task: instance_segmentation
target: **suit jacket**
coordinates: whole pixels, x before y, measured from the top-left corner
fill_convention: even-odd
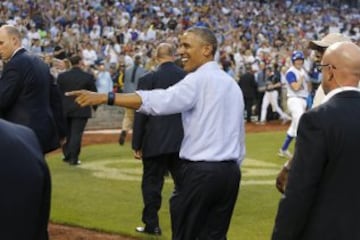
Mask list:
[[[125,73],[123,81],[124,81],[123,92],[126,93],[134,93],[137,88],[139,81],[140,77],[142,77],[146,72],[146,70],[140,66],[137,66],[137,68],[134,77],[134,81],[132,81],[132,74],[134,70],[135,66],[134,64],[133,66],[129,67],[125,70]]]
[[[148,157],[157,156],[163,154],[179,152],[183,136],[183,131],[181,118],[181,114],[176,114],[161,116],[150,116],[137,112],[135,114],[133,130],[132,148],[135,150],[142,150],[143,157]],[[138,89],[146,90],[157,89],[165,89],[175,84],[184,78],[186,74],[183,70],[171,62],[161,64],[156,71],[148,73],[140,79]]]
[[[0,120],[0,157],[1,161],[0,176],[0,187],[1,191],[0,206],[1,217],[0,224],[1,239],[15,239],[42,240],[48,239],[48,234],[47,230],[50,208],[51,186],[51,181],[49,171],[43,155],[42,150],[34,133],[30,128],[2,120]]]
[[[254,74],[247,72],[241,76],[239,81],[239,85],[243,93],[245,99],[246,98],[256,98],[257,94],[257,83],[256,83]]]
[[[48,152],[55,149],[59,146],[59,139],[57,135],[57,129],[49,104],[50,99],[49,94],[50,85],[53,79],[50,73],[49,68],[42,60],[35,56],[31,55],[24,49],[20,49],[4,66],[3,73],[0,79],[0,117],[4,119],[12,122],[30,127],[34,131],[38,138],[44,152]]]
[[[360,193],[358,189],[360,181],[360,163],[359,159],[360,153],[359,141],[360,131],[360,93],[356,91],[344,91],[335,95],[327,102],[303,114],[300,120],[294,157],[289,175],[288,186],[280,203],[273,234],[273,240],[299,240],[319,240],[360,239]]]
[[[74,117],[91,118],[91,107],[81,107],[74,101],[74,97],[65,96],[64,93],[69,91],[78,90],[84,89],[96,92],[97,91],[95,83],[95,79],[93,75],[87,73],[78,67],[74,67],[66,72],[60,74],[57,81],[63,97],[62,99],[63,103],[64,111],[66,117]]]

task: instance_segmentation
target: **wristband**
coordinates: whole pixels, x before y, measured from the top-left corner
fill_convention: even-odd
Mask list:
[[[115,99],[115,93],[113,92],[108,92],[108,96],[107,103],[109,105],[114,105]]]

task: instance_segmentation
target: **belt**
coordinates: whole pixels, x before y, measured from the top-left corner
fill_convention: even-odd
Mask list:
[[[180,160],[182,160],[188,163],[234,163],[238,162],[234,159],[230,159],[218,161],[204,160],[191,160],[183,158]]]
[[[298,98],[306,100],[308,99],[305,97],[296,96],[292,96],[288,98]]]

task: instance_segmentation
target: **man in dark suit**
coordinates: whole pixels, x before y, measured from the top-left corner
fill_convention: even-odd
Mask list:
[[[47,230],[50,210],[51,184],[50,174],[37,138],[32,130],[27,127],[9,122],[4,120],[0,120],[0,157],[1,161],[0,176],[0,187],[1,191],[0,206],[1,217],[0,226],[1,239],[16,240],[24,239],[31,240],[48,240],[48,234]]]
[[[86,124],[88,120],[91,116],[91,107],[81,107],[76,103],[74,102],[74,98],[63,95],[63,103],[65,115],[67,123],[67,128],[66,141],[63,147],[64,161],[68,162],[71,165],[76,165],[80,164],[79,156],[81,148],[81,143],[82,137]],[[60,74],[58,77],[58,83],[60,90],[64,93],[68,91],[74,90],[85,89],[97,92],[96,91],[95,80],[94,76],[84,71],[80,68],[81,58],[76,55],[69,59],[72,66],[70,70]]]
[[[256,99],[257,91],[257,84],[255,80],[255,76],[253,72],[252,71],[251,66],[252,65],[248,64],[245,66],[246,72],[240,76],[239,85],[243,93],[246,113],[246,119],[249,124],[251,121],[252,112],[252,108]]]
[[[44,62],[37,57],[29,54],[25,49],[21,47],[21,34],[14,26],[5,25],[0,28],[0,52],[1,58],[5,63],[2,75],[0,79],[0,117],[4,119],[12,122],[30,127],[35,133],[39,140],[43,152],[46,153],[59,147],[59,139],[56,128],[56,124],[49,104],[50,100],[49,89],[53,79],[50,73],[49,68]]]
[[[161,206],[161,193],[163,186],[165,173],[169,170],[176,185],[176,172],[179,162],[179,152],[183,134],[181,118],[181,114],[176,114],[161,116],[151,116],[137,112],[135,113],[134,124],[132,146],[135,158],[142,159],[143,165],[142,191],[144,206],[142,217],[145,227],[137,227],[135,231],[158,235],[162,234],[159,225],[159,221],[158,212]],[[174,63],[175,50],[170,43],[161,43],[156,50],[156,59],[159,65],[156,71],[148,73],[139,79],[138,89],[146,90],[157,89],[165,89],[175,84],[185,77],[186,73]]]
[[[360,151],[358,144],[360,133],[360,92],[357,87],[360,79],[360,48],[351,42],[338,42],[328,47],[318,68],[323,74],[322,86],[326,95],[324,103],[308,112],[304,113],[300,120],[294,158],[291,165],[288,184],[279,206],[272,238],[274,240],[295,240],[342,239],[360,239],[359,221],[358,216],[360,212],[360,193],[357,189],[360,181],[359,169],[360,165],[359,160]]]

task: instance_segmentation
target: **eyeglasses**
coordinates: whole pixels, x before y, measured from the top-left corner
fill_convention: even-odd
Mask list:
[[[330,64],[317,64],[316,67],[319,72],[321,72],[323,68],[324,67],[328,67],[328,66],[332,68],[332,69],[336,69],[336,67],[334,65]]]

